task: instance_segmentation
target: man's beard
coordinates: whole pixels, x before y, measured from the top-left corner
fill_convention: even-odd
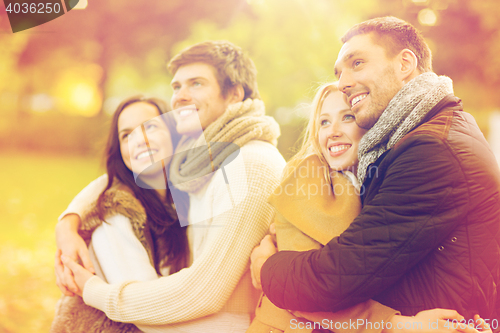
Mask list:
[[[356,123],[360,128],[369,129],[373,127],[389,104],[392,99],[399,91],[402,87],[398,83],[394,69],[391,65],[387,66],[382,75],[382,79],[378,82],[376,87],[370,92],[370,103],[367,109],[364,113],[363,117],[359,117],[356,114]],[[376,99],[373,97],[376,96]]]

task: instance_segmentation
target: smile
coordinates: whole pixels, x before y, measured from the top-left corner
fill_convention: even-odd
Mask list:
[[[328,148],[329,151],[334,154],[341,152],[343,152],[347,150],[351,147],[351,145],[343,144],[341,145],[335,145]]]
[[[137,155],[136,155],[135,159],[138,159],[136,160],[146,157],[148,157],[158,152],[158,150],[154,149],[150,149],[152,150],[147,150],[142,152]]]
[[[181,118],[187,117],[193,114],[198,111],[194,105],[191,105],[186,107],[182,107],[176,111]]]
[[[351,100],[351,107],[352,107],[365,98],[366,98],[368,94],[366,92],[365,94],[361,94],[355,97]]]

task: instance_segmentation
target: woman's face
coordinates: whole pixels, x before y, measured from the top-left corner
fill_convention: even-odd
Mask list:
[[[319,144],[323,155],[332,170],[350,170],[355,172],[358,163],[358,159],[357,155],[359,142],[367,130],[361,128],[356,124],[354,116],[350,108],[345,102],[342,93],[338,91],[332,91],[325,99],[320,111],[319,120]]]
[[[137,102],[127,106],[118,117],[118,134],[119,138],[121,155],[126,166],[132,171],[143,176],[156,175],[162,171],[162,164],[157,162],[164,160],[165,165],[169,164],[173,154],[173,148],[170,133],[157,108],[149,103],[143,102]]]

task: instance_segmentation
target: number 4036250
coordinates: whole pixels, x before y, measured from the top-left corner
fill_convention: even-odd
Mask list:
[[[18,14],[21,13],[28,14],[26,13],[35,14],[41,14],[48,13],[46,14],[55,13],[60,13],[61,9],[61,3],[37,3],[39,4],[33,3],[9,3],[5,12]]]

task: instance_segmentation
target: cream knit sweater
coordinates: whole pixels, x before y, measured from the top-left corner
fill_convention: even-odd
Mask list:
[[[227,202],[228,188],[220,184],[225,184],[221,169],[216,171],[212,179],[196,193],[190,195],[190,202],[188,234],[192,259],[192,265],[173,275],[162,277],[157,280],[142,282],[130,281],[114,285],[107,284],[96,276],[92,278],[86,283],[83,293],[85,303],[101,310],[112,320],[147,325],[160,325],[192,320],[222,311],[241,313],[253,311],[255,303],[252,299],[255,293],[249,275],[249,258],[252,250],[264,236],[274,215],[274,210],[267,202],[267,198],[278,185],[285,162],[283,158],[273,145],[260,141],[250,141],[239,150],[242,163],[234,163],[235,167],[226,176],[229,180],[231,196],[235,207],[227,208]],[[105,178],[100,178],[89,185],[77,196],[61,216],[71,213],[82,214],[89,203],[96,199],[102,189]]]

